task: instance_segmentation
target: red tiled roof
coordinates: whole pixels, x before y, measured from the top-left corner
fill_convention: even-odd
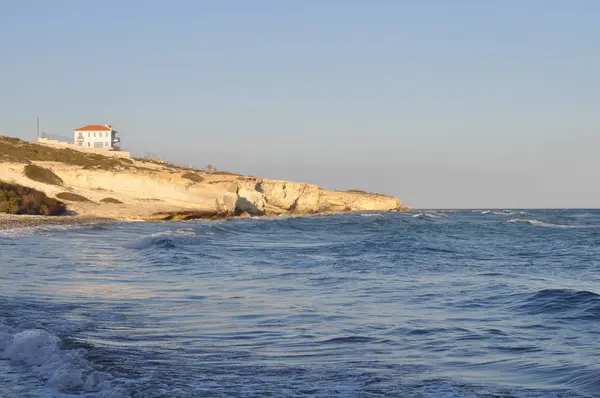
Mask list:
[[[80,128],[72,130],[74,131],[112,131],[112,126],[108,125],[87,125]]]

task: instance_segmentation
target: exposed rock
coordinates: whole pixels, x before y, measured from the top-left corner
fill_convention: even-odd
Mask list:
[[[204,211],[193,211],[171,212],[162,212],[156,213],[144,218],[145,220],[150,221],[182,221],[196,219],[211,219],[226,218],[228,215],[215,211],[208,210]]]
[[[195,218],[216,218],[245,215],[250,216],[289,214],[312,214],[330,212],[365,211],[403,211],[402,203],[397,198],[358,191],[339,192],[323,190],[316,185],[294,182],[228,175],[205,175],[203,184],[195,184],[165,168],[156,167],[150,171],[142,167],[118,171],[89,168],[61,163],[35,162],[41,166],[49,169],[63,180],[63,187],[49,185],[30,180],[23,175],[24,164],[0,163],[0,178],[5,181],[16,183],[39,190],[52,197],[65,190],[85,197],[96,203],[69,203],[68,210],[80,215],[135,220],[179,220]],[[111,197],[124,203],[118,206],[109,206],[99,202],[106,197],[107,190]]]
[[[264,215],[265,213],[265,206],[266,204],[264,195],[260,192],[254,190],[250,190],[245,188],[240,188],[237,192],[236,214],[246,212],[253,216]]]

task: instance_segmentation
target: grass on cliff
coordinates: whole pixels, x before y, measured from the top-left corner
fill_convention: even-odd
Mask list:
[[[105,156],[99,154],[87,153],[65,148],[55,148],[25,141],[15,138],[0,136],[0,162],[24,163],[28,164],[34,161],[48,161],[59,162],[91,168],[97,168],[111,170],[133,166],[133,162],[129,159],[123,158],[116,158]]]
[[[29,164],[24,167],[24,172],[25,176],[34,181],[40,182],[46,184],[59,186],[63,184],[63,180],[50,170],[33,164]]]
[[[382,194],[383,193],[370,192],[358,189],[349,189],[351,190],[341,191],[344,192],[351,193],[368,195],[372,195],[386,197],[390,197],[390,195]]]
[[[188,172],[188,173],[183,174],[182,177],[183,178],[190,180],[194,182],[200,183],[204,181],[204,177],[201,176],[195,173]]]
[[[188,171],[194,173],[203,171],[198,169],[185,166],[152,158],[146,157],[128,159],[126,158],[118,158],[92,153],[88,153],[66,148],[55,148],[10,137],[4,136],[0,136],[0,162],[20,163],[29,164],[33,162],[43,161],[60,162],[73,165],[81,166],[86,169],[115,170],[124,169],[153,170],[143,167],[135,166],[133,160],[160,165],[173,170],[173,171],[182,170]],[[213,170],[211,174],[220,175],[232,175],[237,176],[241,174],[222,171]]]
[[[34,189],[15,184],[11,184],[0,182],[0,213],[17,214],[37,215],[54,216],[66,213],[66,206],[61,202],[55,199],[47,197],[44,193]]]
[[[69,192],[61,192],[56,195],[57,198],[60,199],[75,202],[91,202],[89,199],[83,196]]]

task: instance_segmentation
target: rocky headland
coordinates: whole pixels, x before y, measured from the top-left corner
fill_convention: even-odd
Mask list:
[[[34,189],[65,203],[68,214],[105,219],[132,220],[182,220],[196,218],[216,218],[281,215],[286,214],[315,214],[366,211],[405,211],[400,200],[394,197],[360,191],[334,191],[322,189],[316,185],[232,174],[188,169],[160,162],[140,159],[117,159],[83,153],[67,149],[58,149],[0,136],[0,181]]]

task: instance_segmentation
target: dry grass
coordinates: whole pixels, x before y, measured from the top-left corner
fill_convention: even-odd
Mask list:
[[[131,167],[133,163],[130,159],[122,158],[116,158],[105,156],[99,154],[87,153],[65,148],[61,149],[25,141],[15,138],[0,136],[0,162],[26,163],[27,164],[33,161],[49,161],[60,162],[68,164],[83,166],[87,168],[99,168],[109,170],[113,170],[121,168]]]
[[[64,214],[66,211],[66,206],[61,202],[55,199],[47,197],[44,193],[34,189],[15,184],[11,184],[0,182],[0,212],[4,213],[15,214],[40,215],[52,216]]]
[[[61,192],[56,195],[57,198],[60,199],[68,201],[77,202],[91,202],[89,199],[83,196],[69,192]]]
[[[33,164],[29,164],[24,167],[24,172],[25,176],[34,181],[40,182],[46,184],[59,186],[63,184],[63,180],[50,170]]]
[[[355,189],[350,189],[352,190],[342,191],[343,192],[352,193],[368,195],[380,196],[385,197],[389,197],[389,195],[383,194],[382,193],[368,192],[363,190]]]
[[[163,166],[167,168],[174,170],[172,171],[181,170],[188,171],[192,173],[197,173],[199,172],[217,175],[223,175],[242,176],[242,174],[235,173],[226,171],[218,171],[215,169],[207,170],[209,169],[201,169],[193,167],[183,165],[163,160],[157,157],[144,156],[140,157],[133,157],[133,159],[139,162],[143,162],[150,163]]]
[[[0,162],[5,162],[31,164],[31,162],[44,161],[62,162],[62,163],[81,166],[87,169],[113,170],[126,169],[153,170],[145,167],[134,166],[134,162],[130,159],[124,158],[116,158],[99,154],[89,153],[79,151],[67,148],[55,148],[10,137],[0,136]],[[188,171],[193,173],[206,172],[203,170],[178,164],[151,157],[133,157],[135,161],[150,163],[162,166],[173,171]],[[210,174],[221,175],[233,175],[238,176],[241,174],[215,170]]]

